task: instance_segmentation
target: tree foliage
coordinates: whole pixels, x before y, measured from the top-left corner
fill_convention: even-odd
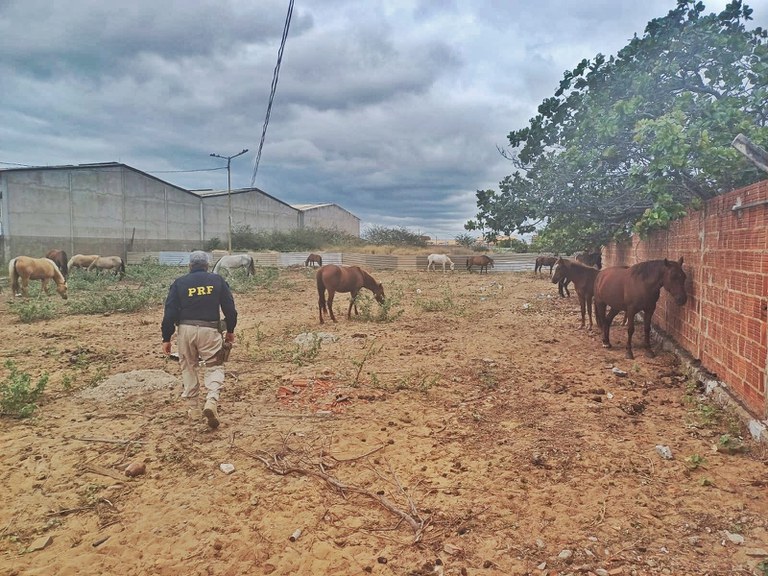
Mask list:
[[[606,57],[599,54],[566,72],[553,96],[543,101],[527,127],[508,133],[509,147],[501,152],[512,162],[517,171],[501,180],[498,190],[477,190],[477,219],[467,222],[465,229],[507,234],[540,231],[538,243],[551,250],[573,252],[633,232],[646,233],[665,226],[706,199],[765,177],[730,145],[739,132],[761,145],[768,143],[768,51],[765,30],[745,28],[753,11],[739,0],[731,1],[720,14],[706,14],[703,1],[678,0],[676,8],[663,17],[649,22],[642,37],[635,36],[616,56]]]

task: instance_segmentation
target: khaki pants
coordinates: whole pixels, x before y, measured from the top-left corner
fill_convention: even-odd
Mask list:
[[[202,372],[204,385],[207,391],[206,399],[218,402],[219,398],[219,391],[224,382],[224,370],[222,365],[208,368],[199,366],[200,359],[207,359],[211,357],[220,349],[222,341],[221,334],[214,328],[193,326],[182,324],[178,326],[177,342],[183,385],[182,398],[193,398],[198,395],[200,386],[199,381],[199,376]]]

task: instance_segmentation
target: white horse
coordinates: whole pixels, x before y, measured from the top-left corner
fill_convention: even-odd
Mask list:
[[[234,270],[240,268],[245,268],[247,276],[253,276],[255,273],[255,267],[253,257],[247,254],[234,254],[223,256],[216,264],[213,269],[213,273],[220,274],[220,276],[225,269],[229,275]]]
[[[447,255],[441,254],[430,254],[428,257],[428,265],[427,269],[437,270],[435,264],[442,264],[443,269],[443,273],[445,273],[446,269],[445,270],[446,264],[449,264],[452,271],[454,270],[454,264]]]

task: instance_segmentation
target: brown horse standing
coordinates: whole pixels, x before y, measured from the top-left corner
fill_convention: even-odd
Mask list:
[[[45,257],[55,262],[65,279],[68,277],[68,257],[65,251],[60,249],[52,249],[47,253]]]
[[[381,283],[377,282],[369,273],[357,266],[341,266],[329,264],[319,268],[316,273],[316,280],[317,286],[320,324],[324,323],[323,316],[324,311],[329,314],[333,322],[337,322],[332,309],[335,292],[350,292],[350,301],[348,311],[348,319],[350,319],[353,305],[355,309],[355,315],[359,314],[355,302],[356,297],[361,288],[366,288],[374,294],[374,298],[381,304],[385,301],[384,291]],[[325,295],[326,289],[328,293],[327,302]]]
[[[310,253],[305,261],[305,267],[310,265],[311,264],[313,268],[315,263],[317,263],[321,268],[323,264],[322,262],[322,258],[319,254]]]
[[[487,275],[488,271],[488,265],[492,268],[494,267],[494,263],[493,259],[486,255],[477,255],[468,257],[466,261],[466,268],[471,272],[473,266],[480,266],[480,272],[481,274],[484,268]]]
[[[552,270],[559,260],[557,256],[552,257],[540,256],[536,258],[535,265],[534,273],[540,273],[543,267],[548,266],[550,275],[552,274]]]
[[[63,299],[68,299],[66,281],[55,262],[47,258],[34,258],[26,256],[18,256],[9,261],[9,275],[13,292],[16,296],[20,293],[23,297],[28,297],[28,288],[29,280],[41,280],[43,291],[48,295],[48,283],[52,278],[56,284],[56,290]]]
[[[671,261],[666,259],[641,262],[629,268],[613,267],[601,270],[596,277],[594,287],[595,312],[598,323],[603,328],[603,347],[610,348],[609,332],[612,321],[619,311],[625,310],[627,320],[627,334],[626,357],[630,359],[634,358],[632,350],[632,339],[634,331],[635,314],[643,310],[644,334],[645,345],[649,356],[654,356],[650,343],[651,320],[663,286],[670,293],[678,305],[684,305],[688,299],[685,289],[686,275],[682,268],[683,258],[678,261]],[[612,309],[606,314],[608,305]]]
[[[593,328],[592,313],[592,307],[594,292],[594,284],[596,276],[600,272],[596,268],[566,259],[560,258],[557,262],[557,266],[553,275],[551,281],[559,285],[564,280],[572,281],[576,290],[579,301],[581,313],[581,328],[585,328],[585,307],[588,314],[589,320],[589,330]]]

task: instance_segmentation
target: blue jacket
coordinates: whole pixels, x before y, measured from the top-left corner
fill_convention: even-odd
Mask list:
[[[164,316],[162,322],[162,332],[163,342],[168,342],[175,331],[175,326],[184,320],[220,321],[219,309],[223,312],[226,324],[227,332],[234,332],[237,322],[237,312],[231,291],[227,283],[220,275],[201,270],[194,270],[176,279],[171,286],[165,303]]]

